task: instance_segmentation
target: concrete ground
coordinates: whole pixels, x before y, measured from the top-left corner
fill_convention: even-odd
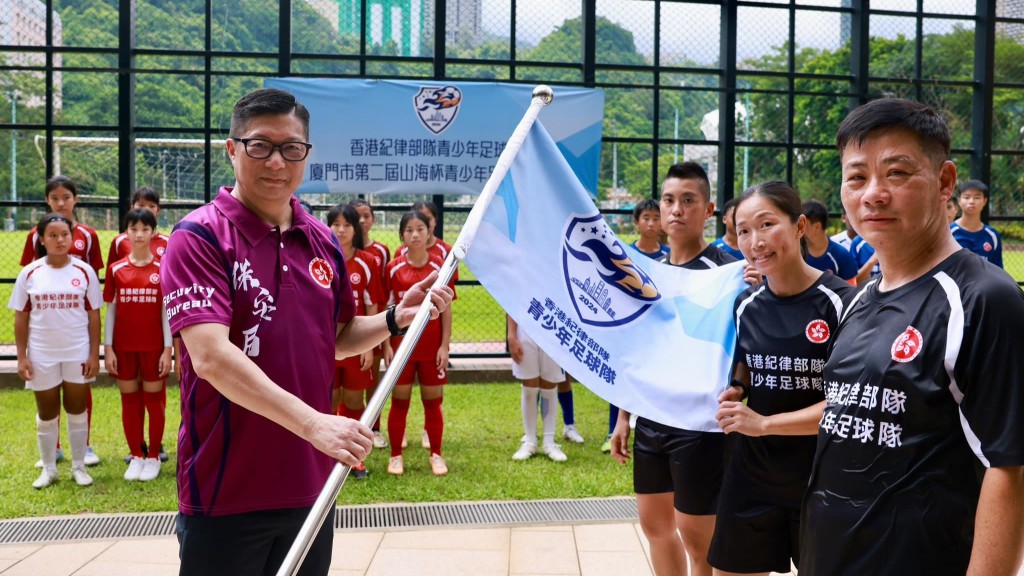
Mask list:
[[[400,529],[380,531],[340,531],[335,534],[333,561],[330,574],[334,576],[525,576],[529,575],[568,576],[653,576],[646,541],[637,522],[516,527]],[[0,545],[0,576],[170,576],[178,574],[177,541],[173,536],[116,540],[56,543],[41,545]]]

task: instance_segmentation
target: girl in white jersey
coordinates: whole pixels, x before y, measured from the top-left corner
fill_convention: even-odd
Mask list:
[[[68,434],[72,451],[72,477],[79,486],[90,485],[93,480],[86,471],[84,462],[88,437],[86,402],[90,382],[94,381],[98,368],[101,295],[97,276],[92,267],[68,255],[72,240],[72,223],[64,216],[50,212],[38,222],[37,259],[26,266],[18,276],[8,306],[15,311],[15,335],[19,375],[34,392],[37,406],[37,439],[43,465],[41,473],[32,486],[40,490],[57,480],[56,447],[59,430],[58,418],[62,401],[67,414]]]

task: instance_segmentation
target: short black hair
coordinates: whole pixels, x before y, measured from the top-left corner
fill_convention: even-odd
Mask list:
[[[44,198],[47,198],[50,192],[62,187],[71,192],[73,196],[77,197],[77,186],[71,178],[63,175],[55,175],[47,180],[45,186]]]
[[[987,201],[989,198],[989,188],[986,184],[979,180],[969,180],[959,184],[957,191],[958,195],[962,195],[966,190],[976,190],[981,192]]]
[[[710,182],[706,172],[700,164],[693,162],[687,161],[670,166],[665,179],[675,178],[684,180],[689,179],[697,180],[702,183],[705,200],[710,202]]]
[[[808,199],[802,203],[802,211],[807,220],[812,223],[820,223],[823,229],[828,227],[828,210],[826,205],[817,199]]]
[[[46,214],[41,218],[36,226],[36,236],[35,251],[37,260],[47,255],[43,242],[43,238],[46,230],[49,225],[55,222],[63,223],[68,226],[69,230],[73,232],[74,225],[63,215],[51,212]]]
[[[836,144],[840,157],[851,142],[860,146],[872,131],[885,128],[903,128],[915,133],[923,150],[932,160],[936,168],[949,159],[951,142],[950,132],[946,123],[934,109],[924,104],[910,100],[895,98],[879,98],[856,108],[843,120],[838,129],[836,137]]]
[[[721,215],[724,216],[731,209],[735,208],[739,202],[740,198],[734,197],[724,203],[721,209]]]
[[[128,212],[125,218],[126,229],[131,227],[134,223],[141,222],[155,230],[157,227],[157,222],[155,217],[150,210],[142,208],[133,209]]]
[[[285,115],[293,113],[302,121],[306,139],[309,135],[309,113],[305,106],[298,102],[292,94],[284,90],[269,88],[252,91],[238,100],[233,107],[230,130],[230,136],[239,137],[247,130],[249,122],[256,117],[270,115]]]
[[[412,210],[421,211],[425,209],[430,212],[431,216],[436,220],[438,216],[438,209],[436,205],[431,201],[423,200],[415,202],[412,206]]]
[[[159,207],[160,203],[160,196],[153,188],[145,186],[137,189],[131,196],[129,206],[132,206],[139,201],[144,200],[155,204]]]
[[[633,210],[633,218],[634,222],[638,222],[642,214],[645,211],[651,210],[660,215],[660,207],[657,201],[650,198],[647,198],[637,203]]]

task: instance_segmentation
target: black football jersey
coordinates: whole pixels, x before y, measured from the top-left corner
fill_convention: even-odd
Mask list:
[[[881,293],[876,282],[859,291],[845,313],[831,346],[824,377],[827,404],[819,429],[817,449],[801,521],[801,576],[832,576],[844,574],[963,575],[969,563],[981,480],[987,466],[1024,466],[1024,337],[1024,293],[1006,273],[966,250],[958,251],[920,278],[894,290]]]
[[[764,416],[799,410],[818,403],[825,399],[823,372],[829,343],[838,326],[843,310],[857,291],[852,285],[830,273],[825,273],[811,286],[800,294],[784,297],[776,296],[767,284],[751,287],[737,297],[735,311],[737,334],[735,363],[746,365],[751,376],[747,407]],[[726,475],[726,485],[742,491],[747,498],[784,506],[799,507],[806,489],[816,445],[816,436],[777,436],[748,437],[741,434],[729,434],[730,457]]]
[[[697,257],[683,264],[677,265],[681,267],[692,270],[699,270],[716,268],[722,265],[738,261],[737,259],[713,245],[708,245]],[[667,254],[656,260],[660,262],[673,265],[670,261],[670,254]]]

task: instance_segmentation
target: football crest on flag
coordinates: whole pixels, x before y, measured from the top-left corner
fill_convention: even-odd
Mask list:
[[[652,279],[642,270],[633,263],[622,244],[608,227],[599,213],[588,216],[577,216],[569,219],[563,238],[563,271],[567,287],[578,316],[582,323],[594,326],[617,326],[625,324],[642,316],[661,296]]]

